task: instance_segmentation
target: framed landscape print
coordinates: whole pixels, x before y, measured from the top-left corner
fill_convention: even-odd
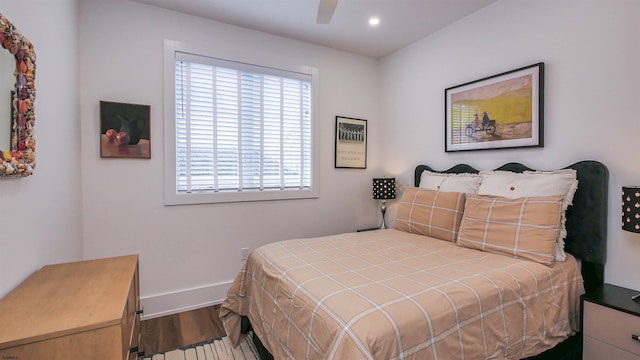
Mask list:
[[[470,82],[445,89],[445,152],[457,151],[497,149],[543,146],[543,118],[544,62],[532,65]]]
[[[336,116],[335,152],[335,168],[350,168],[365,169],[367,157],[367,120]]]

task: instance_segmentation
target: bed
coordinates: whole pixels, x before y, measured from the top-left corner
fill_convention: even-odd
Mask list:
[[[545,196],[507,197],[451,191],[439,185],[434,189],[423,189],[425,173],[431,179],[478,180],[488,188],[494,175],[499,183],[514,173],[527,177],[546,176],[519,163],[509,163],[491,171],[481,172],[463,163],[444,171],[436,171],[423,164],[415,168],[415,188],[405,189],[398,210],[397,228],[344,234],[310,239],[294,239],[267,244],[253,251],[234,281],[221,308],[220,315],[232,343],[250,332],[264,359],[477,359],[570,358],[579,356],[580,295],[602,284],[606,246],[608,171],[604,165],[596,161],[581,161],[561,170],[562,174],[573,173],[577,184],[568,203],[565,196]],[[509,209],[523,209],[514,242],[507,246],[489,228],[510,232],[512,228],[505,228],[498,214],[515,213]],[[420,232],[418,198],[430,200],[428,234]],[[445,227],[435,223],[441,207],[452,213],[455,233],[438,231]],[[530,226],[528,213],[549,225]],[[557,248],[561,231],[564,251],[561,262]],[[479,236],[479,224],[491,223]],[[509,189],[517,193],[524,181]],[[447,200],[447,207],[435,202]],[[464,199],[460,208],[460,192]],[[497,218],[484,219],[486,214]]]

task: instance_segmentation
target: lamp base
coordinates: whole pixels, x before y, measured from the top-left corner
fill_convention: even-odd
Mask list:
[[[386,205],[386,200],[380,200],[381,205],[382,221],[380,228],[381,229],[386,229],[385,221]]]

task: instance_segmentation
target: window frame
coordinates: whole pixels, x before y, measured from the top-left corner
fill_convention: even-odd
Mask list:
[[[313,67],[285,63],[281,61],[267,60],[264,54],[244,54],[243,58],[233,52],[229,54],[203,46],[165,39],[164,44],[164,177],[164,205],[176,205],[278,200],[319,198],[318,149],[318,129],[317,112],[319,92],[318,69]],[[181,193],[177,193],[176,167],[177,163],[176,146],[176,112],[175,89],[175,68],[176,52],[188,53],[232,61],[311,75],[312,80],[311,111],[311,187],[306,189],[253,190]]]

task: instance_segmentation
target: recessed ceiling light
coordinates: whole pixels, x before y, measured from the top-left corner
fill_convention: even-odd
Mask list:
[[[368,22],[370,23],[368,24],[372,26],[376,26],[380,23],[380,19],[377,17],[371,17]]]

